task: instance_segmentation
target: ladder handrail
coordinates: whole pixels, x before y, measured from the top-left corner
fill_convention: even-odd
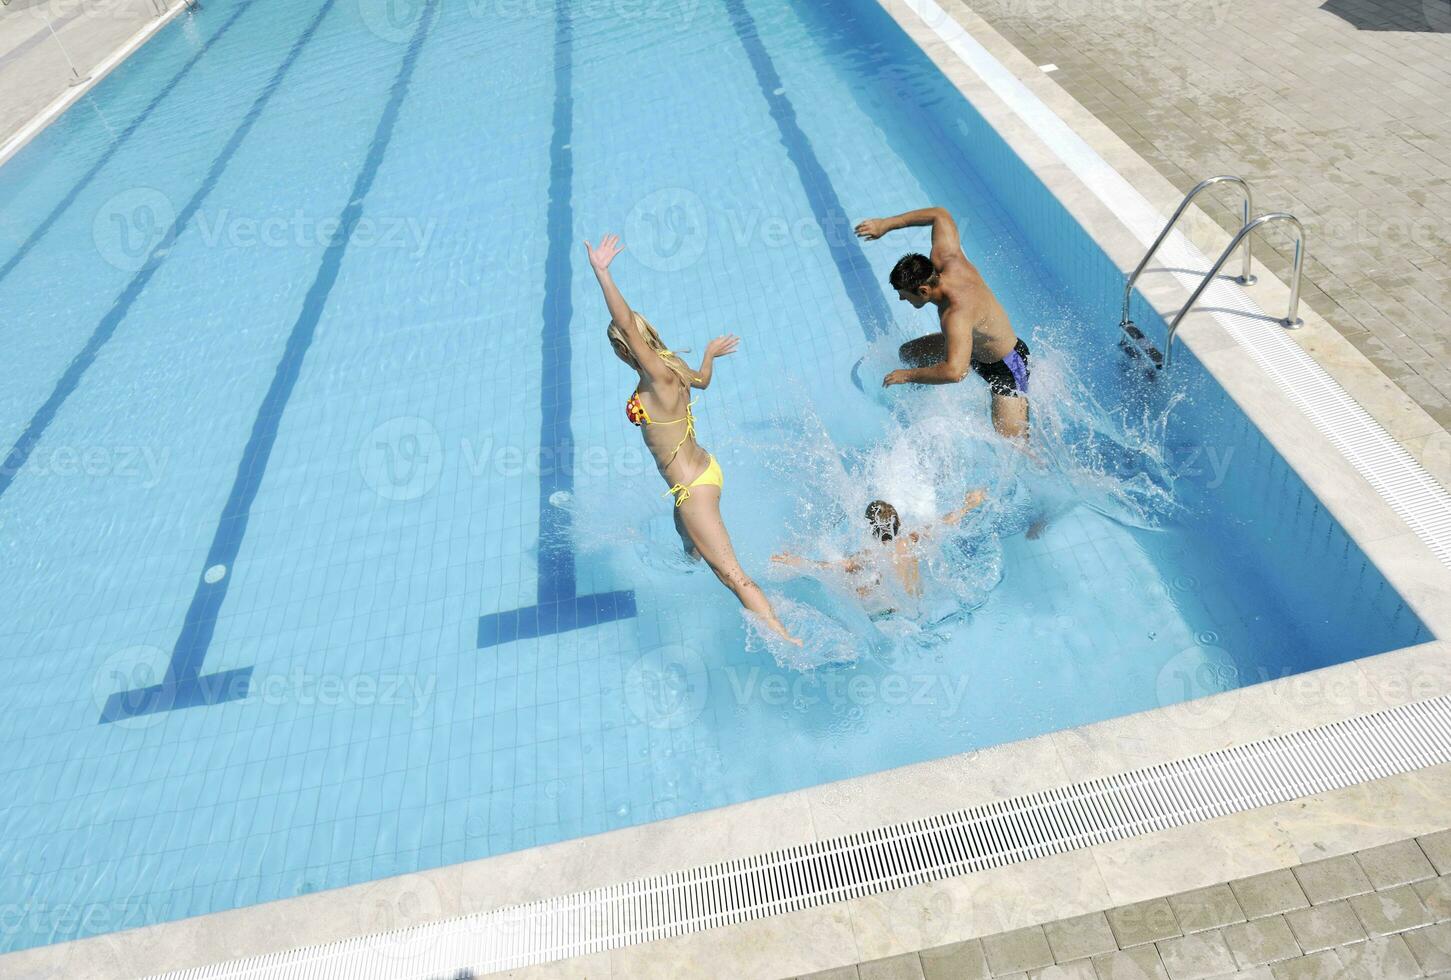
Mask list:
[[[1282,326],[1291,329],[1303,326],[1303,320],[1297,316],[1305,251],[1305,236],[1302,224],[1295,216],[1287,212],[1274,212],[1257,217],[1243,226],[1226,247],[1211,269],[1202,279],[1188,301],[1169,325],[1164,354],[1164,366],[1169,366],[1175,334],[1181,322],[1199,299],[1240,244],[1262,226],[1281,221],[1291,222],[1296,234],[1295,252],[1293,261],[1290,298],[1287,316],[1279,321]]]
[[[1128,323],[1131,294],[1137,280],[1147,265],[1194,199],[1205,190],[1221,182],[1231,182],[1239,185],[1244,192],[1243,222],[1247,224],[1254,213],[1252,190],[1248,182],[1239,176],[1224,174],[1205,179],[1189,191],[1126,282],[1122,301],[1121,325]],[[1251,272],[1251,243],[1246,239],[1241,276],[1237,280],[1243,285],[1252,285],[1255,280]]]

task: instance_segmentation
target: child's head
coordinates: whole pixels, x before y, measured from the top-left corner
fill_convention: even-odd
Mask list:
[[[892,505],[882,500],[874,500],[866,507],[865,516],[870,525],[873,536],[879,541],[884,542],[892,540],[900,531],[900,520],[896,510]]]

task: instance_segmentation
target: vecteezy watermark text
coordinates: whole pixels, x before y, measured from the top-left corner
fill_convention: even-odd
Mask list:
[[[158,485],[170,459],[170,448],[163,448],[159,453],[151,447],[137,446],[97,446],[79,447],[62,445],[52,447],[38,446],[26,457],[25,468],[30,477],[71,478],[75,477],[132,479],[139,481],[142,488],[151,489]],[[0,475],[12,475],[16,468],[0,460]]]

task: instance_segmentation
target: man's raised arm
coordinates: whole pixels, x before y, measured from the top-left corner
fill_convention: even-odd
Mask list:
[[[868,240],[875,240],[892,231],[907,227],[932,226],[932,261],[940,267],[944,260],[961,251],[958,229],[950,214],[941,207],[929,207],[885,218],[865,219],[855,227],[856,235]]]

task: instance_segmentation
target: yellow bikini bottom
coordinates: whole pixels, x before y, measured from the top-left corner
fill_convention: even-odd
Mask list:
[[[713,455],[708,455],[709,462],[704,471],[688,484],[675,484],[661,495],[675,494],[675,504],[677,508],[690,497],[690,489],[704,485],[711,485],[715,486],[723,491],[723,473],[717,461]]]

